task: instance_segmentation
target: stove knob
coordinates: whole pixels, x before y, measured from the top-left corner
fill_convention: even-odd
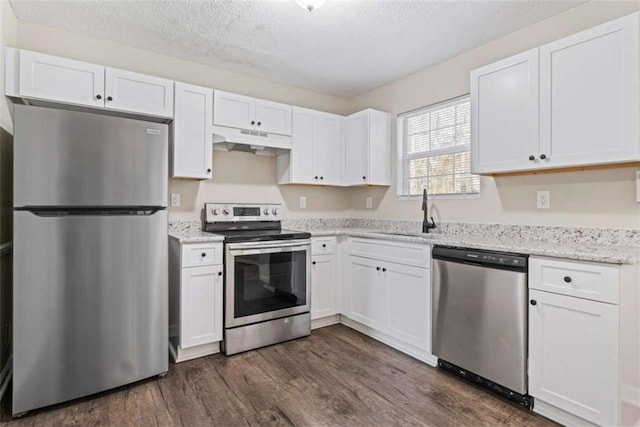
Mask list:
[[[266,215],[264,216],[269,215],[269,209],[267,208],[266,207],[263,211],[263,214]]]
[[[222,211],[225,216],[228,215],[229,215],[230,211],[228,210],[230,209],[224,208]]]
[[[277,208],[273,208],[272,213],[273,215],[277,215],[279,214],[279,210]]]
[[[219,208],[216,208],[212,209],[212,212],[214,216],[217,215],[219,215],[220,211]]]

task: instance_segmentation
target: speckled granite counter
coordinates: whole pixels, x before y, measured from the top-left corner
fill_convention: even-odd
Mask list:
[[[571,259],[616,264],[635,264],[640,262],[640,230],[630,229],[608,229],[530,226],[495,224],[439,223],[439,232],[427,234],[420,233],[420,221],[365,220],[361,219],[292,219],[283,221],[283,228],[310,232],[314,236],[345,236],[380,239],[403,242],[456,246]],[[169,236],[183,243],[219,242],[223,240],[222,236],[201,232],[199,221],[176,221],[169,224]]]

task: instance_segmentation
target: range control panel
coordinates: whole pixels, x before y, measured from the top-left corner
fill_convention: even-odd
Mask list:
[[[282,204],[250,204],[228,203],[205,203],[205,221],[208,223],[225,221],[229,222],[236,221],[274,221],[282,219]]]

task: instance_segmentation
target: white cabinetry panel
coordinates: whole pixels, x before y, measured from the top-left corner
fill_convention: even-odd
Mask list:
[[[112,110],[137,113],[152,116],[172,118],[174,107],[173,105],[174,81],[107,67],[105,74],[105,108]]]
[[[216,90],[214,92],[214,125],[245,129],[253,129],[255,125],[255,99],[250,97]]]
[[[431,300],[430,270],[391,263],[387,263],[384,268],[388,271],[383,273],[388,278],[389,312],[389,333],[394,336],[417,347],[431,352],[430,331],[430,314]]]
[[[337,266],[336,257],[333,253],[329,255],[316,255],[312,257],[311,292],[311,316],[312,320],[333,315],[337,313],[337,289],[336,285],[337,279]]]
[[[290,105],[257,99],[255,101],[255,113],[256,129],[263,132],[272,133],[289,136],[292,134],[292,108]]]
[[[180,328],[180,345],[182,349],[222,340],[222,303],[223,287],[222,270],[222,266],[212,266],[210,267],[202,267],[186,268],[182,270],[182,287],[180,309],[182,314]]]

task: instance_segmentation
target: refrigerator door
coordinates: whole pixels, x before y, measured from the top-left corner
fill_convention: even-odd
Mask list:
[[[168,125],[125,118],[31,106],[16,105],[14,117],[14,207],[54,206],[167,206],[168,160]]]
[[[123,215],[95,216],[91,215],[41,216],[28,211],[14,211],[14,307],[13,410],[14,414],[103,391],[165,372],[168,368],[168,265],[167,212],[163,210],[150,215]]]

